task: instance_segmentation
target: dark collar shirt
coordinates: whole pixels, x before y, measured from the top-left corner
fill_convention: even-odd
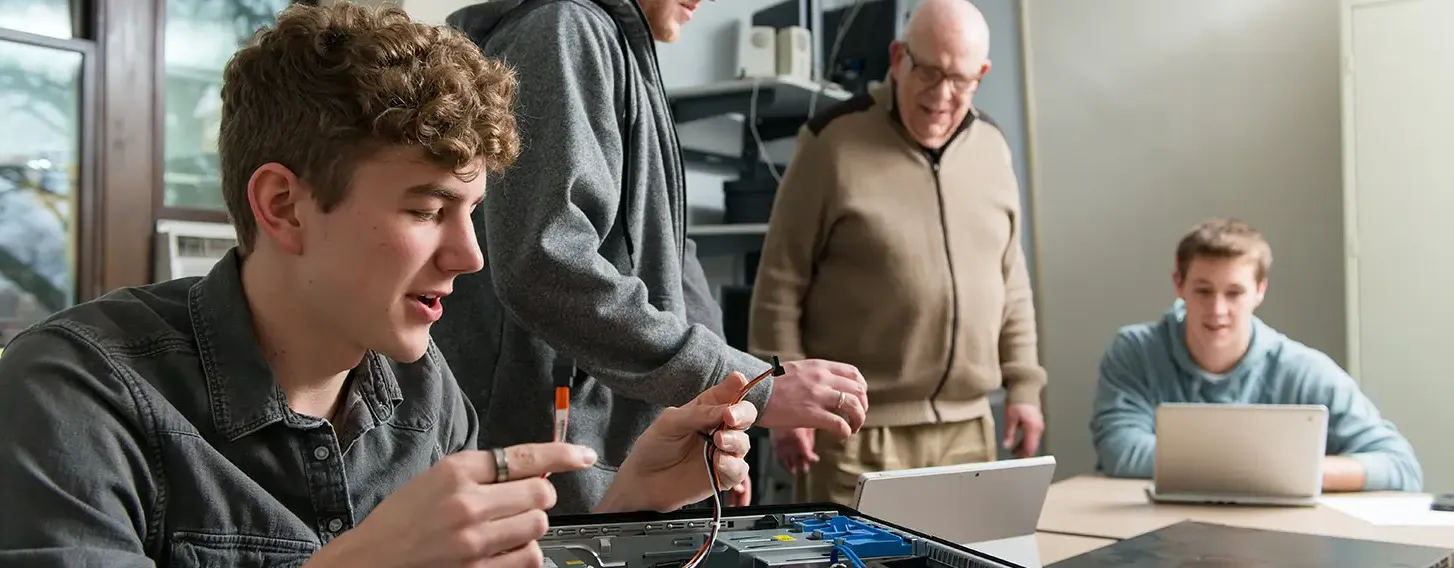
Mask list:
[[[345,398],[333,422],[292,412],[262,356],[241,284],[239,256],[230,251],[207,276],[119,290],[61,312],[21,333],[0,355],[0,566],[230,566],[297,566],[332,539],[356,526],[385,498],[447,454],[474,447],[478,421],[438,350],[431,344],[426,356],[413,363],[398,363],[371,352],[348,376]]]

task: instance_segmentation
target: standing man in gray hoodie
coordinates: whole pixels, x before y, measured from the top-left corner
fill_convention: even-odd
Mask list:
[[[554,386],[572,385],[568,440],[597,449],[600,459],[587,471],[551,476],[560,494],[556,514],[585,512],[600,498],[636,438],[667,405],[682,405],[735,370],[751,377],[770,369],[768,363],[731,347],[712,329],[717,310],[686,234],[686,187],[676,132],[659,73],[654,41],[673,42],[701,0],[496,0],[460,9],[446,20],[472,37],[489,57],[501,59],[519,74],[518,116],[523,150],[515,166],[490,181],[492,195],[473,217],[488,258],[484,271],[457,279],[446,317],[436,325],[434,337],[480,416],[483,448],[551,440]],[[763,382],[745,397],[761,411],[757,424],[767,428],[814,428],[844,439],[861,428],[868,405],[865,380],[855,367],[837,362],[810,360],[783,363],[785,373]]]

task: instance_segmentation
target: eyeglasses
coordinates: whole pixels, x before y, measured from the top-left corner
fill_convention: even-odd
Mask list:
[[[967,76],[959,74],[951,74],[939,67],[918,63],[915,56],[905,47],[905,54],[912,76],[926,85],[926,88],[933,88],[938,86],[941,81],[948,81],[954,93],[963,93],[975,85],[982,78],[978,76]]]

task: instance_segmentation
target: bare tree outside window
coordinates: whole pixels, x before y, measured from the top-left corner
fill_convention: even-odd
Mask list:
[[[34,322],[72,304],[75,297],[75,261],[77,186],[80,140],[80,76],[83,56],[77,52],[0,40],[0,137],[0,349],[16,334]]]

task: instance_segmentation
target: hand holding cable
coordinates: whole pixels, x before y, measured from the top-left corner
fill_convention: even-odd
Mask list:
[[[712,495],[713,514],[708,534],[701,548],[684,564],[682,568],[698,568],[709,556],[721,527],[723,512],[721,496],[715,490]],[[706,436],[707,442],[704,446],[704,459],[710,485],[719,490],[734,486],[734,483],[723,483],[715,466],[719,452],[725,451],[713,443],[724,425],[714,429],[711,435]],[[734,405],[741,404],[747,393],[769,376],[782,376],[784,371],[777,356],[773,356],[772,367],[745,384],[739,389],[733,400]],[[740,374],[734,372],[729,380],[735,383]]]
[[[709,448],[714,448],[712,475],[718,478],[717,491],[740,484],[749,469],[744,457],[751,446],[746,431],[756,420],[757,410],[751,403],[739,401],[739,395],[748,383],[741,373],[732,373],[727,379],[703,392],[684,406],[666,409],[637,440],[596,511],[609,512],[649,510],[671,511],[716,495],[716,491],[708,484],[708,473],[704,471],[703,457]],[[710,432],[711,444],[705,439]]]

